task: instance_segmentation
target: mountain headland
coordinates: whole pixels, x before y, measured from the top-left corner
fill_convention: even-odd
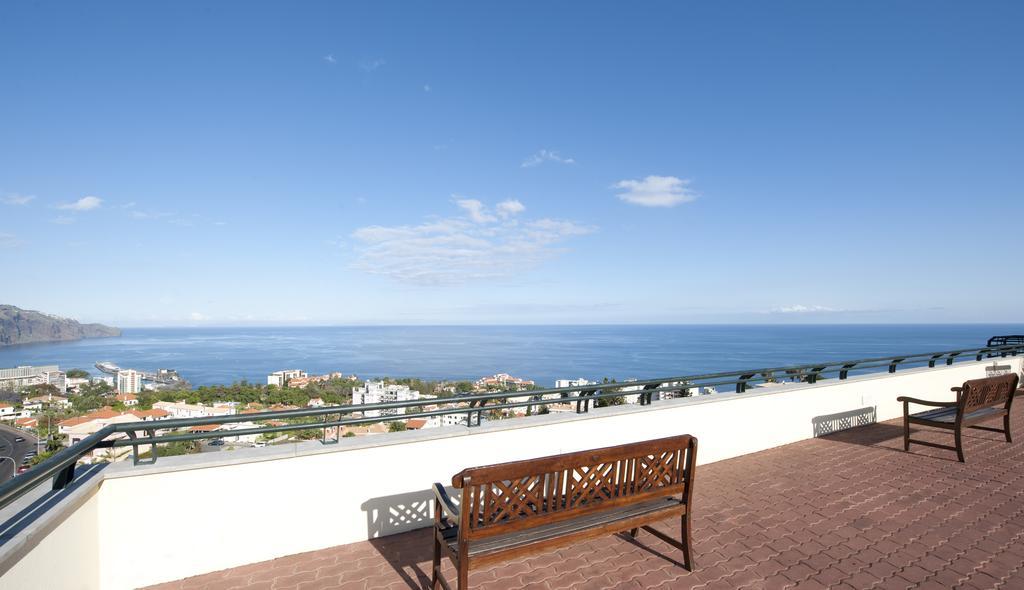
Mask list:
[[[116,337],[121,336],[121,329],[98,324],[82,324],[74,320],[32,310],[24,310],[12,305],[0,304],[0,347],[20,344],[79,340],[85,338]]]

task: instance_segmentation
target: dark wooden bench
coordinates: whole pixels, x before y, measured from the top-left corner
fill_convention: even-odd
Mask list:
[[[904,448],[908,452],[911,443],[956,451],[959,461],[964,462],[962,439],[962,428],[971,428],[1004,433],[1007,441],[1012,442],[1010,430],[1010,410],[1019,381],[1018,375],[1013,374],[966,381],[962,387],[955,387],[951,390],[957,394],[956,401],[940,402],[924,400],[903,396],[896,398],[904,405]],[[910,438],[910,424],[920,425],[952,430],[955,438],[955,446],[939,444]],[[1002,429],[977,425],[977,423],[1002,416],[1004,425]],[[935,409],[910,415],[909,407],[911,403],[935,407]]]
[[[697,439],[689,435],[462,470],[451,483],[462,492],[457,506],[441,484],[435,484],[435,524],[432,588],[451,588],[440,572],[441,557],[447,554],[458,571],[458,590],[465,590],[470,569],[552,549],[591,538],[627,531],[635,538],[641,527],[683,551],[684,565],[692,572],[691,510],[696,461]],[[678,541],[647,525],[672,516],[681,516],[682,538]]]

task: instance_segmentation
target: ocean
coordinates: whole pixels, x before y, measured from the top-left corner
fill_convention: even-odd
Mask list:
[[[23,345],[0,348],[0,368],[28,365],[57,364],[63,369],[80,368],[99,374],[93,363],[109,360],[123,367],[149,371],[172,367],[194,385],[228,384],[242,380],[265,384],[267,374],[281,369],[301,369],[313,374],[341,371],[361,377],[415,377],[431,380],[474,380],[500,371],[535,381],[542,386],[552,386],[555,379],[584,377],[591,380],[665,377],[713,372],[984,346],[990,335],[1024,333],[1023,324],[960,324],[952,325],[681,325],[310,327],[197,328],[126,328],[122,337],[59,343]]]

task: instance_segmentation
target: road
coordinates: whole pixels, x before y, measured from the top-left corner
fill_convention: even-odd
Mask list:
[[[4,482],[13,477],[16,472],[16,467],[20,466],[26,454],[35,448],[37,441],[36,437],[28,433],[0,423],[0,457],[11,457],[14,461],[14,465],[8,459],[0,459],[0,482]],[[15,442],[18,437],[25,439],[20,442]]]

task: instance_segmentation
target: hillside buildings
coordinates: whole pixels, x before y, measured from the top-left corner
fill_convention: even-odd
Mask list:
[[[491,376],[481,378],[475,382],[475,387],[479,390],[491,390],[495,389],[508,390],[516,390],[521,391],[533,387],[536,383],[533,381],[514,377],[506,373],[499,373]]]
[[[268,375],[267,382],[268,385],[273,385],[281,388],[286,387],[291,380],[300,378],[304,378],[308,376],[306,372],[297,369],[295,370],[287,370],[277,371]]]
[[[420,400],[420,391],[412,390],[407,386],[395,384],[387,384],[383,381],[367,381],[363,387],[357,387],[352,390],[353,404],[373,404],[394,402],[415,401]],[[364,412],[364,416],[369,417],[405,415],[405,408],[391,408],[393,409],[371,410]]]
[[[224,416],[235,414],[235,408],[231,406],[208,406],[200,404],[189,404],[182,402],[157,402],[153,404],[153,408],[168,412],[172,418],[194,418]]]
[[[345,375],[341,372],[332,372],[327,374],[310,376],[306,372],[299,370],[286,370],[275,372],[269,375],[267,381],[268,385],[274,385],[281,388],[285,387],[303,389],[314,383],[325,383],[332,380],[339,380],[346,379]],[[352,375],[347,378],[349,380],[356,380],[356,375]]]

